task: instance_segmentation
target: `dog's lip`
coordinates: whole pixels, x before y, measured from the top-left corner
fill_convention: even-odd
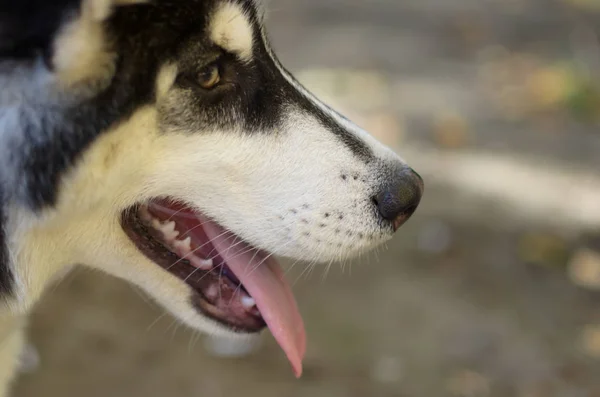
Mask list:
[[[191,210],[188,206],[162,200],[152,200],[147,207],[152,214],[163,220],[175,220],[183,226],[183,230],[187,230],[193,241],[200,243],[210,243],[222,260],[238,279],[254,300],[260,312],[260,323],[249,321],[248,316],[244,316],[242,324],[223,320],[219,313],[214,313],[215,306],[211,304],[198,293],[193,295],[192,302],[202,313],[237,331],[248,332],[255,332],[263,328],[265,323],[288,357],[296,375],[300,377],[302,370],[302,360],[306,347],[304,326],[291,290],[285,279],[281,268],[271,255],[251,246],[207,217],[197,211]],[[196,278],[201,287],[216,280],[210,280],[210,272],[199,272],[188,261],[182,260],[159,243],[150,243],[146,237],[140,245],[140,236],[147,237],[147,231],[140,231],[140,222],[135,222],[133,214],[138,212],[129,210],[124,212],[122,221],[125,231],[138,247],[148,258],[187,282],[191,272],[202,275]],[[250,320],[258,319],[251,316]]]

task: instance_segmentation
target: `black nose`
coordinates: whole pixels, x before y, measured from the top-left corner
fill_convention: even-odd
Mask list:
[[[398,229],[415,211],[420,202],[424,188],[423,180],[416,172],[409,168],[404,168],[395,173],[381,188],[373,200],[381,217],[392,224],[394,231]]]

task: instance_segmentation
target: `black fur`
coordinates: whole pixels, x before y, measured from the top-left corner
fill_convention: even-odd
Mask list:
[[[14,276],[9,265],[9,261],[6,237],[6,219],[4,207],[0,205],[0,300],[4,299],[12,294],[14,283]],[[0,185],[0,204],[5,203],[3,202],[3,192]]]
[[[52,41],[66,14],[77,9],[80,0],[0,0],[0,57],[6,59],[10,58],[15,59],[31,58],[39,54],[49,54]]]

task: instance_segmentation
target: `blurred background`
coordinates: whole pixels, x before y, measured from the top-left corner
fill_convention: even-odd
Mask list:
[[[307,325],[309,343],[303,379],[295,380],[284,356],[268,334],[248,347],[207,339],[181,326],[132,287],[103,275],[79,270],[46,295],[31,323],[31,336],[41,355],[41,367],[18,380],[15,396],[122,396],[369,397],[600,397],[600,28],[600,0],[270,0],[269,22],[273,43],[283,62],[311,89],[396,150],[426,179],[426,195],[418,211],[386,248],[345,266],[309,271],[297,266],[288,273]],[[248,356],[224,357],[250,348]]]

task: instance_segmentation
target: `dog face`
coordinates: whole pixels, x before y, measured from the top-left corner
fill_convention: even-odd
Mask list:
[[[11,182],[14,213],[10,225],[17,261],[16,276],[35,297],[52,273],[31,271],[49,261],[57,267],[83,262],[139,285],[185,322],[203,331],[233,334],[255,332],[268,325],[298,372],[305,345],[302,324],[294,300],[272,255],[323,263],[352,257],[387,241],[396,229],[414,212],[422,196],[423,182],[397,155],[309,93],[283,68],[270,48],[257,5],[251,0],[185,0],[126,5],[95,1],[81,3],[56,33],[44,62],[29,63],[25,80],[41,82],[30,92],[20,92],[20,101],[4,98],[2,129],[12,126],[11,148],[24,154],[5,161],[5,181]],[[11,75],[17,91],[26,85]]]

